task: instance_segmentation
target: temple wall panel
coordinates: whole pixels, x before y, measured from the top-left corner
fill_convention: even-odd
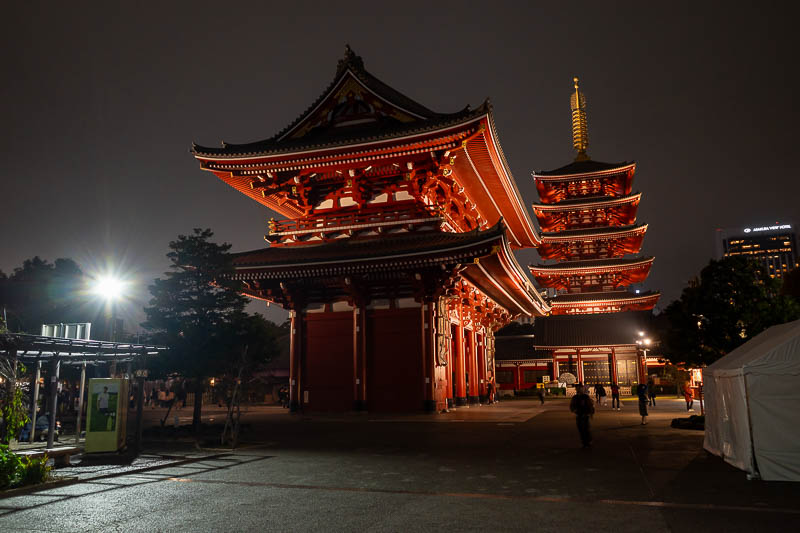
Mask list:
[[[422,327],[420,313],[418,309],[371,310],[367,315],[366,349],[367,357],[367,406],[370,411],[390,412],[405,411],[422,408],[424,400],[424,371],[422,355],[419,350],[422,343]]]
[[[352,382],[353,384],[353,323],[352,312],[338,312],[306,314],[305,325],[305,349],[302,372],[303,408],[312,411],[347,411],[352,409],[354,402]],[[308,402],[304,401],[307,394]]]

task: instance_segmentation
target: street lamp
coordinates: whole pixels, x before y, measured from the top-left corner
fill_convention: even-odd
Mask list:
[[[121,279],[111,275],[103,275],[95,279],[92,288],[92,292],[106,301],[110,308],[111,322],[110,340],[113,342],[120,340],[117,338],[116,309],[115,302],[123,298],[128,283]]]
[[[123,296],[126,283],[118,278],[111,276],[101,276],[94,281],[93,288],[93,292],[99,296],[110,302]]]
[[[636,340],[636,344],[639,345],[643,353],[642,361],[641,365],[644,375],[640,377],[646,380],[647,368],[646,358],[647,356],[647,352],[652,342],[649,337],[644,337],[645,333],[642,331],[638,331],[640,338]]]

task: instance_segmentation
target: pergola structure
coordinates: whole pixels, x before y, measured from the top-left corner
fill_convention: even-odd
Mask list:
[[[33,440],[35,429],[38,392],[42,363],[50,363],[51,382],[57,383],[61,364],[81,366],[78,413],[76,428],[76,444],[80,437],[82,408],[84,394],[86,367],[90,364],[107,364],[128,363],[138,360],[143,366],[145,359],[166,352],[166,348],[161,346],[92,340],[75,339],[16,333],[1,333],[0,338],[0,357],[8,358],[14,364],[18,362],[37,365],[34,384],[34,401],[31,407],[31,440]],[[50,411],[47,449],[53,448],[53,444],[57,406],[57,387],[52,386],[49,402]],[[137,439],[141,427],[140,398],[137,398]],[[141,382],[138,395],[142,395]]]

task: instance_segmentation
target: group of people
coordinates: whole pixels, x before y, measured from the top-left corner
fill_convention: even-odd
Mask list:
[[[595,412],[594,402],[586,392],[587,388],[581,383],[576,385],[576,392],[570,403],[570,411],[576,415],[576,420],[581,442],[584,448],[590,447],[592,439],[590,427],[590,418]],[[641,425],[647,425],[648,407],[656,407],[656,390],[653,380],[649,380],[647,384],[641,383],[636,387],[636,394],[638,401],[639,413],[641,417]],[[607,394],[605,388],[601,383],[593,386],[597,405],[605,405]],[[612,410],[620,410],[620,389],[616,383],[612,383],[610,387],[612,399]],[[692,411],[693,401],[692,389],[687,384],[684,388],[684,397],[688,411]]]
[[[570,411],[575,414],[577,427],[582,445],[585,449],[591,447],[592,438],[590,426],[590,418],[595,412],[595,404],[587,393],[586,387],[580,383],[576,385],[576,392],[570,403]],[[654,385],[651,379],[647,384],[640,383],[635,390],[638,399],[639,413],[642,418],[640,424],[647,425],[648,405],[656,406],[656,394]],[[597,405],[605,405],[607,394],[605,387],[598,383],[593,386]],[[616,383],[611,383],[610,388],[612,399],[612,410],[620,410],[620,389]]]

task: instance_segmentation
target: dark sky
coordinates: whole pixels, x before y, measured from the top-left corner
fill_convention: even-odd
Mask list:
[[[796,38],[790,4],[739,6],[740,2],[588,2],[552,3],[538,7],[516,2],[331,2],[163,2],[129,2],[21,2],[4,6],[0,40],[3,44],[0,149],[2,188],[0,269],[8,272],[31,256],[76,258],[87,271],[109,262],[136,281],[130,313],[135,313],[147,299],[146,284],[165,270],[167,242],[195,227],[208,227],[237,250],[260,248],[271,212],[201,170],[188,152],[192,140],[210,146],[222,141],[249,142],[270,136],[299,115],[331,81],[345,44],[349,42],[375,76],[432,109],[448,113],[491,96],[503,148],[527,206],[537,199],[530,171],[560,167],[572,160],[569,100],[573,75],[579,76],[588,101],[591,157],[603,161],[636,160],[638,167],[634,188],[644,193],[638,220],[650,224],[643,252],[657,257],[646,287],[663,291],[660,307],[679,296],[681,288],[712,257],[714,228],[743,226],[778,221],[797,221],[800,179],[797,170]],[[538,260],[535,251],[519,253],[522,264]]]

